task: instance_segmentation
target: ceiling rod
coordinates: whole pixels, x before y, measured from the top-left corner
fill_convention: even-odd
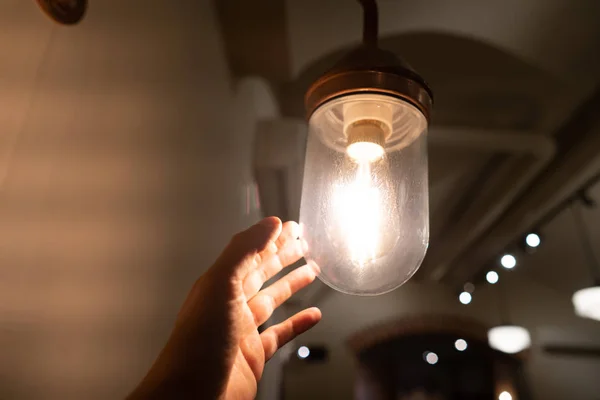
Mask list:
[[[363,8],[363,45],[370,47],[377,47],[378,37],[378,8],[375,0],[358,0]]]

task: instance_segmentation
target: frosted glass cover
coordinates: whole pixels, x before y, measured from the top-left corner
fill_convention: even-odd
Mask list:
[[[325,103],[310,117],[300,213],[302,236],[307,243],[306,260],[320,268],[319,278],[329,286],[344,293],[364,295],[375,295],[391,291],[406,282],[418,269],[425,255],[429,238],[427,151],[426,135],[427,121],[421,112],[409,103],[389,96],[366,94],[356,94],[342,97]],[[349,131],[366,120],[370,124],[368,128],[349,139]]]

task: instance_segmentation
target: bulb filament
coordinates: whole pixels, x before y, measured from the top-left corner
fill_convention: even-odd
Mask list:
[[[372,164],[369,159],[357,160],[356,174],[347,184],[338,186],[335,191],[335,202],[336,218],[341,229],[346,248],[347,248],[354,263],[363,266],[376,259],[379,253],[382,222],[382,198],[380,190],[373,181],[371,170]]]

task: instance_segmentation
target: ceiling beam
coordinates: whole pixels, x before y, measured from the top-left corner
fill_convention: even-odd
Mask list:
[[[591,97],[577,109],[555,135],[558,151],[557,155],[545,169],[488,231],[481,235],[481,239],[463,251],[454,263],[448,263],[440,267],[436,276],[440,279],[448,280],[457,286],[470,279],[489,264],[495,256],[522,234],[551,209],[570,196],[586,181],[600,170],[600,114],[596,111],[600,109],[600,88],[598,88]]]

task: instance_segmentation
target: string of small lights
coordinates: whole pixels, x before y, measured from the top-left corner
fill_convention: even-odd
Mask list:
[[[591,208],[596,206],[595,201],[589,197],[588,192],[591,187],[600,182],[600,172],[593,176],[569,197],[551,209],[543,216],[524,234],[520,235],[517,243],[512,242],[499,254],[494,256],[492,260],[486,264],[486,268],[482,268],[471,281],[465,283],[458,296],[460,303],[467,305],[473,301],[474,293],[476,285],[485,284],[497,284],[500,280],[502,270],[514,270],[529,255],[533,254],[543,243],[542,229],[556,218],[560,214],[578,202],[585,207]]]

